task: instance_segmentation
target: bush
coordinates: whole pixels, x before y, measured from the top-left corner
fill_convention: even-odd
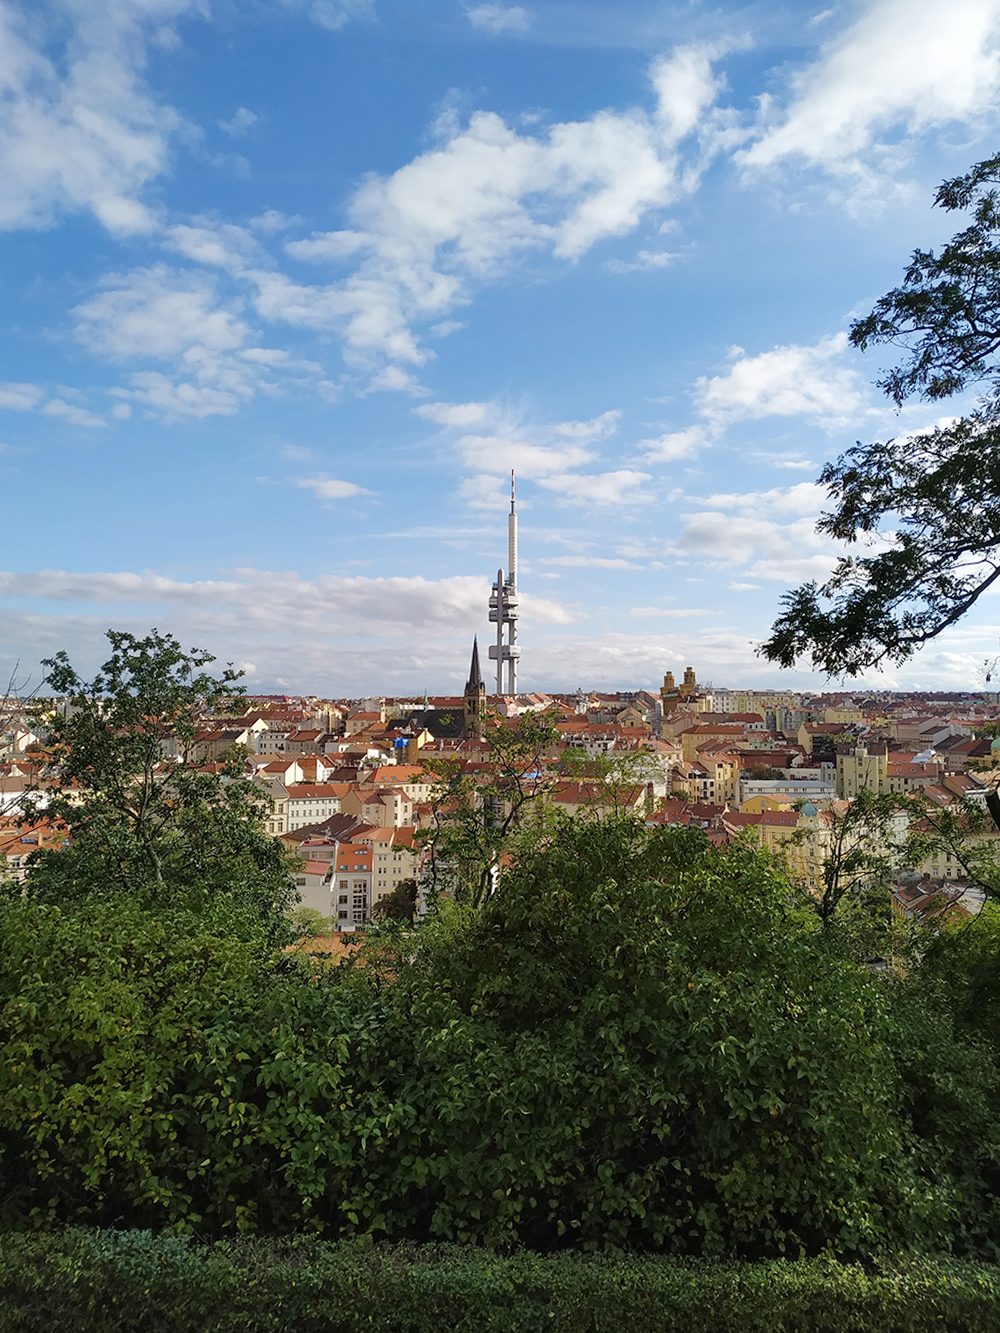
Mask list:
[[[865,1269],[825,1260],[728,1265],[617,1255],[594,1257],[515,1254],[505,1257],[455,1246],[428,1248],[289,1242],[230,1242],[209,1247],[146,1232],[78,1232],[0,1238],[0,1299],[4,1333],[129,1333],[140,1327],[147,1333],[381,1333],[582,1333],[927,1333],[994,1333],[1000,1302],[1000,1270],[945,1260],[895,1260]]]
[[[358,965],[336,968],[226,937],[206,916],[98,901],[70,909],[30,902],[0,902],[0,1222],[10,1227],[92,1224],[220,1235],[296,1233],[597,1251],[612,1248],[751,1258],[827,1251],[868,1256],[887,1248],[989,1250],[992,1176],[972,1180],[995,1152],[987,1117],[996,1075],[977,1038],[945,1026],[924,1053],[916,1003],[907,1009],[891,983],[827,949],[811,913],[796,911],[786,878],[748,845],[714,849],[697,829],[649,833],[637,822],[568,826],[549,848],[510,868],[499,891],[481,910],[453,906],[415,930],[394,922],[373,933]]]

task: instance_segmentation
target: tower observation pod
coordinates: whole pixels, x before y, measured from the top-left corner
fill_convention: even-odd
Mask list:
[[[508,518],[508,572],[505,579],[503,569],[498,570],[497,581],[493,584],[489,605],[489,620],[497,626],[496,644],[489,646],[489,658],[496,661],[496,680],[497,696],[517,694],[517,664],[521,653],[517,643],[518,602],[517,587],[517,518],[515,504],[514,473],[512,469],[511,478],[511,506]]]

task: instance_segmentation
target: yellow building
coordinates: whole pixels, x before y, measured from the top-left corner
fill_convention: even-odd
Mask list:
[[[710,699],[698,685],[694,669],[690,666],[685,669],[682,683],[678,686],[672,672],[666,672],[660,693],[664,719],[681,706],[699,712],[709,711]]]
[[[842,746],[838,748],[836,759],[836,791],[838,798],[852,800],[864,789],[876,794],[883,794],[889,790],[887,749],[884,743],[873,742],[868,745]]]
[[[866,717],[861,709],[825,708],[823,718],[824,722],[846,725],[857,723],[864,723]]]

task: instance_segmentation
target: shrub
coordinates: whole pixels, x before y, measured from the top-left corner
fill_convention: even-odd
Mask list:
[[[307,1243],[230,1242],[209,1248],[146,1232],[71,1232],[65,1234],[0,1237],[0,1298],[4,1333],[134,1333],[286,1333],[482,1333],[581,1333],[927,1333],[994,1333],[1000,1299],[998,1269],[943,1260],[895,1260],[863,1269],[826,1260],[768,1262],[735,1266],[647,1257],[513,1254],[505,1257],[455,1246],[429,1248]]]

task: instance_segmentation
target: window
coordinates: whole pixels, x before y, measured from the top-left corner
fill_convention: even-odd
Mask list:
[[[348,889],[348,881],[343,880],[339,882],[339,887],[342,889]]]
[[[347,910],[339,910],[338,913],[338,919],[348,919],[348,914]]]
[[[340,904],[347,904],[348,900],[348,895],[344,894],[340,894],[338,900]]]

